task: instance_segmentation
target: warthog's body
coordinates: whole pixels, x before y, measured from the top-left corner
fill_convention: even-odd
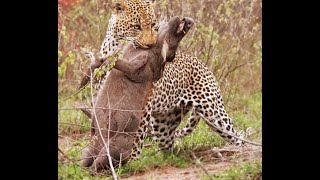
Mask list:
[[[110,145],[110,154],[112,158],[113,165],[118,166],[121,159],[121,164],[125,164],[128,160],[133,146],[134,134],[138,129],[139,124],[141,117],[141,112],[144,106],[149,93],[152,88],[152,83],[160,78],[165,64],[165,62],[173,60],[180,41],[193,24],[193,20],[189,18],[185,18],[181,21],[178,17],[174,17],[167,23],[165,23],[160,26],[158,39],[156,45],[149,49],[136,48],[131,44],[127,45],[123,50],[123,58],[116,61],[115,69],[113,69],[98,94],[95,106],[95,113],[92,112],[92,128],[93,143],[84,150],[82,158],[82,165],[87,167],[90,166],[93,171],[98,171],[109,166],[106,148],[104,148],[104,140],[108,145],[108,138]],[[104,138],[102,139],[98,127],[100,128]]]

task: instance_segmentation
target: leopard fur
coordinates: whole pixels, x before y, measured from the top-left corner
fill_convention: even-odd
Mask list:
[[[171,152],[174,146],[174,141],[176,137],[184,136],[191,133],[202,117],[206,124],[215,132],[216,132],[228,142],[241,146],[244,142],[235,137],[243,137],[243,133],[238,133],[233,126],[233,121],[229,116],[225,110],[222,97],[217,83],[213,73],[201,62],[197,58],[181,53],[177,53],[175,58],[172,62],[168,62],[164,69],[163,76],[158,81],[154,83],[152,92],[148,99],[142,114],[141,122],[131,154],[132,159],[138,158],[143,145],[143,141],[146,136],[147,129],[151,127],[151,132],[154,138],[159,144],[159,149]],[[175,131],[181,122],[181,116],[189,111],[191,111],[188,125],[183,130]]]

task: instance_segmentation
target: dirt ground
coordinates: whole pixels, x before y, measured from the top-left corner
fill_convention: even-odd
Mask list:
[[[205,170],[211,175],[220,173],[226,170],[235,165],[240,165],[246,162],[254,161],[262,159],[262,148],[256,146],[248,145],[239,150],[232,148],[214,149],[206,151],[195,153],[195,156],[199,157],[204,158],[204,163],[201,163],[201,165],[195,163],[191,166],[187,168],[181,168],[169,167],[151,170],[147,172],[128,175],[120,179],[127,180],[152,180],[150,179],[165,180],[169,179],[172,180],[182,180],[199,179],[206,176]],[[262,179],[261,176],[254,179]]]
[[[207,150],[195,152],[191,155],[194,159],[201,157],[201,163],[196,163],[196,160],[194,161],[195,163],[190,166],[186,168],[167,167],[163,167],[156,169],[151,169],[148,171],[141,173],[133,173],[127,174],[121,177],[121,180],[168,180],[181,180],[200,179],[205,177],[208,172],[210,176],[221,173],[226,170],[236,165],[241,165],[245,163],[259,160],[262,161],[262,147],[246,144],[242,148],[237,148],[232,146],[228,146],[221,148],[214,148]],[[61,147],[62,144],[64,148],[70,148],[74,145],[73,143],[73,139],[77,139],[81,137],[77,137],[69,138],[64,137],[59,139],[59,143]],[[65,157],[59,153],[58,160],[62,161],[66,161]],[[255,179],[263,179],[259,173],[258,177],[253,178]]]

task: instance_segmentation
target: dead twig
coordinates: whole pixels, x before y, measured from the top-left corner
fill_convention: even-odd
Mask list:
[[[108,144],[107,151],[107,155],[109,162],[112,173],[114,180],[117,180],[117,176],[114,169],[111,158],[109,149],[110,143],[109,136],[110,138],[110,131],[107,132]],[[111,116],[111,111],[109,111],[109,116],[108,121],[109,119],[108,126],[108,130],[112,129],[111,128],[111,122],[110,124],[111,120],[110,118]],[[109,109],[110,107],[110,102],[108,93],[107,92],[108,103]]]
[[[155,145],[153,144],[147,144],[143,145],[143,147],[150,147]]]
[[[76,95],[84,89],[86,89],[84,88],[88,85],[86,85],[84,86],[78,90],[74,93],[64,99],[60,101],[59,102],[59,103],[63,101],[65,101]]]
[[[82,127],[86,127],[88,128],[99,129],[94,127],[83,125],[73,123],[63,122],[58,122],[58,124],[63,124],[77,126]],[[121,134],[125,134],[129,136],[134,137],[130,134],[139,133],[137,132],[129,132],[131,131],[127,132],[121,131],[105,130],[101,130],[104,131],[108,131]],[[62,137],[61,135],[60,137]]]
[[[210,180],[213,180],[208,172],[203,166],[199,160],[195,155],[194,152],[191,152],[191,154],[193,157],[197,165],[198,164],[201,168],[206,174]]]
[[[77,107],[73,108],[60,108],[57,110],[75,110],[90,109],[100,109],[105,110],[103,109],[107,110],[122,111],[137,112],[142,112],[142,110],[131,110],[117,109],[102,107]]]
[[[69,160],[67,161],[74,162],[74,161],[67,156],[58,146],[58,152],[59,152],[67,159]]]
[[[208,54],[206,61],[205,65],[206,64],[208,67],[208,64],[210,57],[212,53],[211,48],[212,50],[212,43],[214,32],[215,32],[213,28],[212,29],[210,37],[209,45]],[[210,64],[212,64],[211,62]]]
[[[105,141],[102,133],[101,130],[98,119],[96,114],[95,103],[93,103],[93,111],[94,119],[96,122],[99,134],[100,135],[107,152],[109,152],[109,147],[106,143]],[[115,180],[119,179],[118,178],[114,170],[114,168],[111,160],[110,153],[107,154],[109,154],[108,159],[109,157],[109,162],[112,173],[113,179]],[[91,74],[90,82],[91,90],[91,98],[92,102],[94,101],[93,92],[93,91],[92,70],[90,70]],[[109,145],[109,140],[108,143]]]
[[[237,69],[247,64],[247,62],[246,62],[244,63],[243,63],[239,65],[236,66],[230,70],[225,74],[224,79],[226,79],[228,75],[229,75]]]

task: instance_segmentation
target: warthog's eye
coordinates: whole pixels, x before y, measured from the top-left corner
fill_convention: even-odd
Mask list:
[[[141,26],[139,25],[133,25],[132,27],[137,30],[141,30]]]

